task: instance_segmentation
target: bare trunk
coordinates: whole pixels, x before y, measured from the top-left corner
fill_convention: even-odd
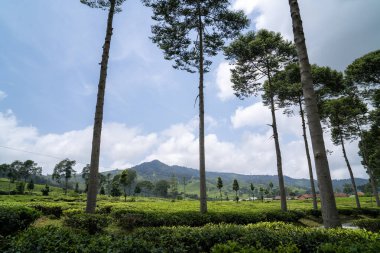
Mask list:
[[[363,149],[362,152],[363,153],[362,155],[365,167],[366,165],[367,167],[367,172],[369,175],[369,180],[371,185],[372,191],[372,193],[375,198],[377,207],[380,207],[380,201],[377,189],[377,182],[375,177],[371,169],[368,165],[369,164],[367,159],[366,144],[363,140],[363,133],[361,127],[357,118],[355,120],[359,131],[359,135],[361,140],[362,140]]]
[[[203,26],[202,22],[201,13],[200,2],[198,2],[199,14],[198,18],[199,24],[199,51],[200,55],[199,68],[199,160],[200,182],[200,213],[207,213],[207,201],[206,186],[205,163],[205,151],[204,128],[204,67],[203,44]]]
[[[303,110],[301,98],[299,96],[299,102],[300,114],[302,122],[302,126],[304,142],[306,154],[308,165],[310,179],[310,183],[313,201],[313,209],[316,210],[318,209],[316,193],[315,189],[313,173],[312,168],[311,160],[308,143],[306,130],[306,126],[304,116],[304,112]]]
[[[361,208],[359,199],[357,191],[356,184],[354,178],[353,172],[348,159],[347,156],[344,144],[344,141],[341,132],[339,133],[342,149],[343,155],[349,172],[351,180],[352,185],[354,192],[357,208]],[[339,130],[340,132],[340,129]]]
[[[274,138],[277,164],[277,170],[278,174],[279,186],[281,201],[281,210],[283,211],[287,211],[286,193],[285,188],[283,173],[282,166],[282,160],[280,147],[279,142],[277,126],[276,120],[275,109],[273,94],[272,92],[271,79],[269,71],[268,72],[268,80],[270,92],[270,98],[271,110],[272,118],[273,138]]]
[[[220,188],[220,198],[222,202],[222,193]]]
[[[301,78],[308,122],[315,162],[315,166],[317,174],[318,181],[321,199],[322,215],[324,227],[328,228],[341,227],[335,200],[326,152],[317,104],[311,73],[311,67],[309,62],[305,40],[300,12],[297,0],[289,0],[290,9],[293,25],[293,30],[294,38],[299,59]]]
[[[377,190],[377,182],[375,176],[373,174],[372,170],[368,168],[368,172],[369,174],[370,180],[372,191],[372,193],[375,198],[377,207],[380,207],[380,201],[379,196]]]
[[[115,0],[111,0],[111,5],[109,11],[107,23],[107,27],[105,41],[103,46],[103,50],[99,82],[95,115],[94,123],[92,144],[91,159],[90,171],[89,176],[89,182],[87,196],[86,213],[93,213],[95,212],[98,187],[98,180],[99,162],[100,152],[101,132],[102,128],[103,112],[104,100],[106,84],[107,70],[109,55],[112,33],[112,24],[115,8]]]
[[[67,195],[68,183],[68,178],[65,178],[65,195]]]

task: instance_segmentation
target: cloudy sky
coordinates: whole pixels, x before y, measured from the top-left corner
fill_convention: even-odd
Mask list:
[[[0,12],[0,164],[17,160],[33,159],[41,165],[45,174],[51,172],[55,164],[66,157],[77,160],[79,171],[90,159],[90,149],[102,44],[104,40],[107,12],[81,5],[79,0],[22,0],[18,1],[3,0]],[[158,159],[170,165],[174,164],[198,168],[198,137],[197,108],[193,106],[197,93],[197,75],[172,69],[171,62],[164,60],[162,52],[150,41],[151,11],[136,0],[128,0],[123,6],[123,12],[115,16],[107,83],[101,153],[101,170],[121,169],[147,161]],[[213,59],[212,71],[206,75],[206,169],[212,171],[235,172],[249,174],[276,174],[274,143],[271,134],[269,109],[263,106],[259,98],[252,98],[242,101],[234,97],[229,80],[229,66],[221,54]],[[355,59],[368,52],[378,49],[380,43],[379,20],[380,0],[299,0],[300,4],[311,62],[332,67],[341,71]],[[232,8],[244,10],[252,21],[249,29],[254,30],[264,28],[281,32],[286,39],[293,39],[287,0],[232,0]],[[299,117],[288,118],[277,110],[284,174],[298,178],[308,178]],[[329,158],[333,178],[348,178],[349,174],[345,166],[340,147],[333,146],[326,133],[326,146],[332,153]],[[356,177],[367,177],[357,154],[357,141],[346,145]]]

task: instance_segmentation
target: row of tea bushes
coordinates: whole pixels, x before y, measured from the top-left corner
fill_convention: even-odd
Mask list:
[[[18,231],[26,228],[37,219],[41,216],[40,212],[32,208],[28,207],[14,205],[0,204],[0,235],[4,236],[12,234]]]
[[[20,233],[9,242],[9,247],[3,251],[9,253],[18,252],[22,253],[47,252],[129,252],[380,252],[380,235],[362,230],[328,229],[316,229],[300,227],[280,222],[265,222],[243,226],[239,225],[225,224],[214,225],[210,224],[202,227],[175,227],[139,228],[126,235],[114,235],[100,234],[92,235],[82,232],[73,233],[72,229],[54,227],[32,228]]]
[[[380,232],[380,219],[361,219],[353,222],[353,225],[355,225],[359,227],[360,228],[365,229],[372,232]]]
[[[305,212],[293,211],[284,212],[280,210],[267,211],[252,213],[243,213],[221,212],[216,213],[210,212],[203,214],[199,212],[178,212],[174,213],[160,212],[145,212],[131,211],[119,209],[111,212],[111,214],[118,226],[124,229],[132,229],[136,227],[149,227],[172,226],[188,226],[193,227],[202,226],[209,223],[217,224],[222,223],[240,224],[242,225],[267,221],[273,221],[296,222],[305,216]]]

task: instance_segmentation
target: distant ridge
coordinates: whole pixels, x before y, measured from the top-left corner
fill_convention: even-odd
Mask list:
[[[157,181],[162,179],[169,180],[173,175],[177,177],[180,182],[184,178],[187,180],[199,180],[199,170],[177,165],[170,166],[158,160],[154,160],[150,162],[145,162],[131,168],[137,171],[139,178],[144,180]],[[234,173],[218,172],[206,172],[206,177],[208,182],[215,185],[216,178],[220,176],[225,184],[232,184],[233,179],[237,179],[239,183],[248,184],[252,182],[256,185],[258,184],[267,185],[271,182],[276,186],[278,183],[278,177],[275,175],[246,175]],[[310,188],[310,184],[309,179],[297,179],[286,176],[284,178],[286,186],[303,188],[308,189]],[[344,184],[351,183],[350,179],[341,179],[339,180],[333,180],[333,187],[342,189]],[[359,178],[355,178],[357,186],[363,185],[369,182],[367,179]],[[121,170],[114,170],[107,172],[103,172],[103,174],[111,173],[112,175],[120,173]]]

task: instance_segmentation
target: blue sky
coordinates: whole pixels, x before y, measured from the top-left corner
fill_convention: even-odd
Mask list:
[[[25,0],[17,1],[5,0],[0,11],[1,54],[0,61],[0,162],[10,162],[16,159],[33,159],[43,167],[44,174],[50,172],[59,159],[68,157],[78,161],[78,171],[90,160],[91,136],[101,55],[101,48],[104,41],[107,12],[87,7],[78,0]],[[123,6],[123,12],[115,15],[107,82],[101,155],[101,170],[124,168],[146,161],[157,159],[169,164],[175,164],[198,168],[197,109],[194,105],[197,89],[198,75],[172,69],[171,62],[164,60],[162,52],[150,41],[151,11],[136,0],[128,0]],[[211,72],[206,75],[206,169],[251,174],[276,174],[274,145],[271,135],[269,109],[262,105],[259,98],[252,98],[242,101],[233,96],[229,81],[229,67],[222,54],[214,58]],[[341,0],[301,1],[300,2],[311,62],[342,70],[355,59],[368,52],[378,49],[380,42],[378,13],[380,2],[376,0]],[[233,0],[232,8],[243,9],[252,20],[250,29],[265,28],[279,32],[287,39],[292,39],[291,26],[287,1],[271,0]],[[308,177],[299,117],[288,118],[277,111],[284,164],[284,174],[297,178]],[[329,157],[333,178],[348,178],[348,173],[339,147],[332,146],[327,132],[326,139],[328,149],[334,151]],[[367,177],[357,155],[357,142],[348,144],[348,151],[356,176]],[[27,151],[32,153],[17,151],[12,149]]]

